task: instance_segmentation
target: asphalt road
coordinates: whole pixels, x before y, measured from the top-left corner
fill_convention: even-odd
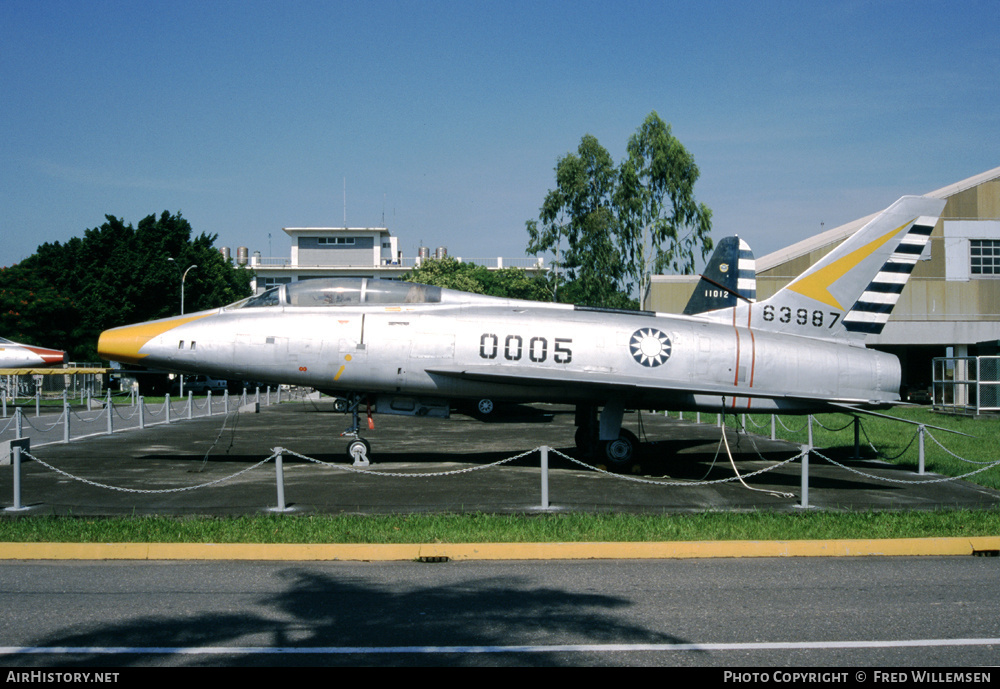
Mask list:
[[[410,563],[0,563],[0,594],[3,600],[0,666],[68,668],[179,666],[558,666],[562,665],[756,667],[774,670],[811,666],[863,669],[868,679],[859,682],[853,670],[846,683],[871,684],[873,672],[906,666],[964,668],[995,664],[1000,643],[1000,618],[996,614],[997,558],[818,558],[625,561]]]

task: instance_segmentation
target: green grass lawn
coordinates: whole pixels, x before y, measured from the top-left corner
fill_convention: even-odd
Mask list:
[[[896,407],[885,414],[926,426],[924,443],[925,453],[925,470],[948,476],[964,476],[969,481],[994,489],[1000,489],[1000,431],[1000,420],[990,417],[977,418],[936,413],[926,407]],[[918,426],[873,416],[862,415],[861,457],[879,457],[895,464],[917,470],[919,454]],[[822,414],[814,417],[813,430],[813,444],[821,453],[839,460],[854,455],[854,434],[852,416],[845,414]],[[805,444],[807,438],[806,417],[786,417],[776,424],[777,437]],[[768,436],[770,430],[770,416],[753,414],[747,422],[748,431]],[[964,434],[960,435],[936,429],[929,426],[945,428]],[[740,417],[727,417],[727,423],[735,425]]]
[[[452,514],[369,516],[299,516],[268,515],[225,518],[116,517],[112,518],[26,517],[0,519],[0,542],[179,542],[202,543],[349,543],[610,542],[749,540],[866,539],[905,537],[989,536],[1000,534],[1000,511],[943,510],[934,512],[850,513],[804,512],[791,515],[761,512],[743,513],[711,513],[678,515],[584,514],[537,515]]]

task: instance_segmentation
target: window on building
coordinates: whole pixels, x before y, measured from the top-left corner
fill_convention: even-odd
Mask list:
[[[1000,275],[1000,240],[992,239],[971,239],[970,244],[970,267],[972,275]]]
[[[277,286],[281,284],[287,284],[292,281],[292,277],[264,277],[262,278],[258,278],[258,289],[266,290]]]
[[[321,237],[317,239],[319,245],[355,245],[355,237]]]

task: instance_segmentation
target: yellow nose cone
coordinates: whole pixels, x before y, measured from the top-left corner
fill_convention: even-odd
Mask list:
[[[100,335],[97,349],[100,357],[104,360],[116,361],[126,363],[138,363],[149,354],[140,352],[141,348],[148,342],[159,335],[183,324],[211,315],[203,313],[198,315],[165,319],[154,321],[147,323],[120,327],[105,331]]]

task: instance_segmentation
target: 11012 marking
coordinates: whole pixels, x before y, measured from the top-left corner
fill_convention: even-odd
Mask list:
[[[837,312],[824,312],[820,310],[810,310],[803,308],[799,308],[794,313],[794,320],[797,325],[808,325],[819,328],[824,327],[825,315],[829,315],[829,321],[826,327],[833,328],[841,314]],[[772,305],[766,305],[763,309],[763,320],[770,323],[776,319],[781,323],[790,323],[793,319],[793,313],[791,307],[783,306],[777,309]]]
[[[548,360],[549,354],[549,339],[541,336],[532,336],[525,341],[525,337],[515,334],[505,335],[503,340],[502,353],[504,359],[510,361],[519,361],[526,356],[532,363],[542,363]],[[500,336],[493,333],[482,333],[480,340],[479,356],[487,360],[496,360],[501,354]],[[572,344],[572,338],[554,338],[553,351],[553,362],[560,364],[569,364],[572,360],[572,351],[568,345]]]

